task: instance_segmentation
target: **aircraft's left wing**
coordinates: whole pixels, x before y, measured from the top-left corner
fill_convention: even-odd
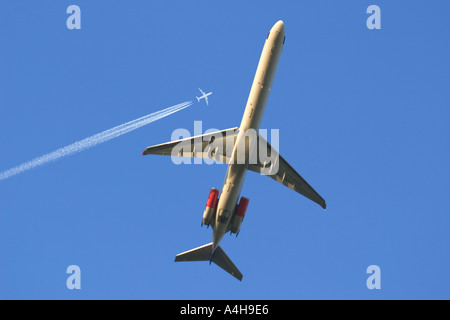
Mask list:
[[[160,155],[166,155],[178,157],[184,157],[210,159],[227,164],[231,156],[238,131],[238,127],[197,136],[169,142],[149,147],[144,150],[143,155],[153,154]]]
[[[258,135],[258,143],[259,147],[264,144],[268,154],[274,159],[274,163],[263,163],[262,164],[258,156],[258,164],[249,164],[248,169],[255,172],[268,176],[274,180],[295,191],[315,202],[325,209],[326,209],[326,202],[286,160],[262,137]]]

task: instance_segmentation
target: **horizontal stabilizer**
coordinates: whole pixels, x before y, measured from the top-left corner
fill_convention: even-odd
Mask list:
[[[241,281],[243,277],[242,273],[240,272],[231,260],[226,254],[220,246],[218,246],[213,254],[212,247],[213,249],[213,243],[209,243],[200,247],[178,254],[175,258],[175,262],[188,261],[211,261],[213,262],[236,278]]]

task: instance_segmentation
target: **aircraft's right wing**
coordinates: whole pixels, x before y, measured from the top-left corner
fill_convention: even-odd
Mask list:
[[[297,192],[320,205],[322,208],[326,209],[326,202],[306,181],[275,149],[262,137],[258,135],[259,143],[265,143],[267,148],[268,154],[271,154],[271,157],[277,159],[274,164],[261,163],[258,156],[258,163],[249,165],[248,169],[261,174],[266,175],[287,187]],[[276,167],[278,170],[273,170],[272,166]]]
[[[237,127],[197,136],[169,142],[149,147],[144,150],[143,155],[153,154],[160,155],[167,155],[177,157],[184,157],[209,159],[224,163],[228,163],[231,156],[238,131]]]

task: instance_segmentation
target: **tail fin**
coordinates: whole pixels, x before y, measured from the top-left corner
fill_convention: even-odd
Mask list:
[[[178,254],[175,258],[175,262],[186,261],[211,261],[213,262],[236,278],[241,281],[243,277],[242,273],[240,272],[231,260],[219,245],[214,252],[212,251],[213,243],[209,243],[200,247]]]

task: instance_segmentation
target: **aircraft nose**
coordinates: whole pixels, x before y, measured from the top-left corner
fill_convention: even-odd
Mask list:
[[[279,33],[283,33],[284,35],[284,22],[281,20],[280,20],[273,26],[272,30]]]

